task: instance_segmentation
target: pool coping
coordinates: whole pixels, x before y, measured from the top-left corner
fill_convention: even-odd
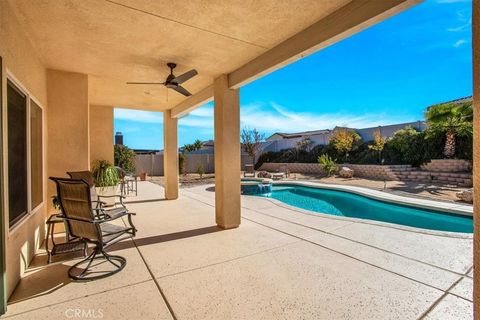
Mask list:
[[[310,187],[321,189],[330,189],[349,192],[357,194],[378,200],[393,203],[406,205],[421,208],[431,209],[449,213],[451,213],[473,217],[473,206],[460,204],[443,202],[432,200],[422,199],[393,194],[377,190],[362,187],[354,186],[341,185],[302,181],[275,181],[273,185],[294,185]]]
[[[340,185],[325,184],[313,182],[287,181],[275,181],[273,185],[294,185],[312,187],[320,189],[332,189],[342,191],[350,192],[375,199],[383,201],[412,206],[437,210],[449,213],[449,207],[441,206],[447,204],[433,201],[390,194],[383,192],[366,188],[360,187]],[[268,201],[275,205],[304,214],[312,216],[319,216],[330,219],[348,221],[396,229],[409,232],[420,233],[435,236],[439,236],[455,238],[473,239],[473,233],[469,233],[453,232],[420,228],[391,223],[380,221],[365,219],[349,217],[334,216],[324,213],[308,210],[290,205],[275,199],[262,197],[263,199]],[[455,213],[471,216],[473,215],[473,207],[466,205],[460,205],[463,211],[457,211],[459,205],[452,205],[455,209]],[[252,195],[243,195],[243,196],[259,198],[258,196]],[[421,201],[420,205],[417,201]]]

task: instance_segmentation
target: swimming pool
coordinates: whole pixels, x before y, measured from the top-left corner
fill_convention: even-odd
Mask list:
[[[473,233],[473,221],[472,217],[444,212],[435,210],[423,209],[410,206],[386,202],[370,198],[349,192],[294,185],[283,185],[274,185],[270,194],[259,195],[259,196],[272,198],[293,206],[308,210],[332,215],[373,220],[426,229],[455,232],[468,233]]]

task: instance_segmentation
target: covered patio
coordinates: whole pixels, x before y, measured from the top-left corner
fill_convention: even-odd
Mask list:
[[[0,35],[2,123],[1,196],[2,204],[0,265],[3,269],[0,285],[0,313],[8,312],[3,316],[29,319],[33,317],[66,318],[67,309],[102,311],[103,318],[152,318],[197,319],[254,318],[260,314],[265,318],[440,318],[471,315],[472,300],[473,270],[472,246],[479,251],[478,238],[448,238],[397,230],[379,225],[314,216],[264,200],[240,196],[240,88],[250,82],[407,9],[421,0],[368,0],[221,2],[192,1],[176,3],[141,0],[113,0],[95,1],[47,0],[36,3],[26,0],[0,0]],[[118,243],[114,249],[129,260],[125,270],[113,277],[89,283],[70,282],[65,273],[72,261],[62,261],[46,266],[42,246],[45,236],[45,220],[56,211],[50,202],[55,190],[48,176],[66,177],[66,171],[89,170],[93,160],[103,159],[113,162],[113,111],[115,107],[163,112],[164,168],[164,188],[146,182],[140,184],[139,199],[129,199],[128,209],[135,212],[138,234],[134,240]],[[179,190],[178,119],[210,100],[214,100],[215,176],[214,193],[201,187],[185,190]],[[186,97],[163,86],[128,86],[129,81],[162,82],[169,73],[167,62],[177,63],[176,74],[195,68],[199,74],[184,85],[193,95]],[[478,113],[479,79],[478,43],[479,1],[474,0],[474,110]],[[480,188],[478,152],[475,152],[474,183],[476,190]],[[478,118],[475,114],[475,143],[478,147]],[[479,213],[476,200],[475,219]]]
[[[466,319],[472,318],[472,236],[454,238],[401,230],[379,223],[351,220],[322,215],[314,215],[282,205],[278,202],[251,196],[242,196],[242,227],[226,231],[215,226],[214,213],[215,200],[211,185],[180,190],[180,198],[173,201],[154,200],[163,194],[163,188],[149,182],[141,182],[139,191],[144,197],[129,198],[128,209],[138,213],[135,219],[139,232],[134,240],[120,243],[110,250],[129,259],[127,267],[117,276],[93,282],[75,284],[66,275],[66,270],[74,262],[60,258],[50,265],[46,265],[46,254],[39,254],[34,260],[10,300],[6,317],[14,319],[55,318],[63,319],[78,310],[98,315],[100,311],[106,319],[279,319],[317,318],[322,319]]]

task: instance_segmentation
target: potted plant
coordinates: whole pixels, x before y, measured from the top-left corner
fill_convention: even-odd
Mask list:
[[[112,196],[117,194],[119,181],[120,181],[117,170],[111,163],[105,160],[96,160],[93,166],[92,173],[94,177],[95,183],[96,191],[99,196]],[[115,197],[109,197],[101,199],[107,203],[107,206],[111,206],[115,205]]]

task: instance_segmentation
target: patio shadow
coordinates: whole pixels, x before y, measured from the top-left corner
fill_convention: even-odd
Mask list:
[[[166,234],[160,235],[141,238],[134,238],[133,241],[124,241],[116,244],[111,247],[108,251],[114,251],[126,249],[134,247],[136,245],[137,247],[171,241],[182,239],[189,238],[211,233],[218,232],[224,230],[216,226],[207,227],[189,230]]]
[[[57,264],[52,264],[47,267],[32,272],[30,275],[23,277],[13,294],[8,303],[13,304],[36,297],[38,297],[50,294],[70,283],[72,280],[68,277],[67,272],[70,266],[66,264],[59,263]]]

